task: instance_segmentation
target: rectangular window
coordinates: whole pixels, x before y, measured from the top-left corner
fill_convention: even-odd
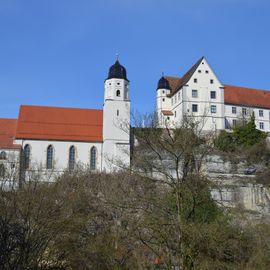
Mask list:
[[[263,110],[259,110],[259,116],[262,117],[263,117],[264,113],[263,114]]]
[[[216,99],[216,91],[211,91],[210,94],[211,99]]]
[[[237,120],[235,119],[232,120],[232,125],[235,126],[237,125]]]
[[[236,114],[237,110],[236,107],[233,106],[232,109],[232,114]]]
[[[264,123],[263,122],[259,122],[259,126],[261,130],[262,129],[263,131],[264,127]]]
[[[194,78],[194,83],[197,83],[198,82],[197,78]]]
[[[192,90],[192,96],[193,98],[197,98],[198,96],[198,90]]]
[[[176,118],[176,112],[175,110],[174,115]]]
[[[246,108],[242,108],[242,113],[243,115],[247,115],[247,109]]]
[[[178,98],[180,101],[180,90],[178,93]]]
[[[198,105],[196,104],[192,104],[192,112],[198,112]]]
[[[210,84],[213,84],[214,82],[214,80],[212,78],[210,81]]]
[[[217,110],[216,105],[211,105],[211,113],[216,113]]]

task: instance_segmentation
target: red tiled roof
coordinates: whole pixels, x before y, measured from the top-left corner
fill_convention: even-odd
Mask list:
[[[67,108],[54,107],[36,106],[21,106],[19,116],[16,135],[16,139],[26,139],[49,140],[73,141],[92,142],[102,142],[103,114],[102,110]]]
[[[270,91],[264,90],[260,90],[243,87],[234,86],[230,85],[224,85],[224,103],[227,104],[237,105],[244,106],[256,107],[270,109]]]
[[[168,110],[162,110],[162,113],[167,116],[172,116],[173,114],[174,113]]]
[[[17,120],[15,119],[0,119],[0,148],[5,149],[18,149],[21,147],[18,145],[13,144],[13,140],[15,136],[16,132]]]

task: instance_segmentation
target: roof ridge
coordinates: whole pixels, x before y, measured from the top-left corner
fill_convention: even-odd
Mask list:
[[[181,77],[180,76],[179,81],[175,89],[170,95],[171,97],[174,94],[189,81],[192,76],[201,62],[205,57],[203,56]]]
[[[230,87],[234,87],[247,89],[257,91],[262,91],[269,92],[270,94],[270,88],[269,90],[265,89],[258,89],[244,86],[240,86],[229,84],[223,84],[225,88],[226,86]]]
[[[39,108],[46,108],[61,109],[71,109],[82,110],[97,111],[103,111],[103,109],[97,109],[81,108],[68,107],[54,106],[38,105],[22,105],[24,104],[20,105],[20,108],[24,107]]]

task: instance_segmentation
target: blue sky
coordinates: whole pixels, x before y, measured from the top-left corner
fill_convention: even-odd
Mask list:
[[[265,0],[0,0],[0,117],[17,117],[20,104],[89,108],[103,108],[103,84],[110,66],[115,60],[116,53],[120,53],[120,62],[126,67],[131,85],[132,108],[143,113],[154,111],[156,84],[162,72],[169,75],[181,75],[203,55],[207,58],[220,79],[224,83],[263,89],[270,89],[270,52],[270,0]]]

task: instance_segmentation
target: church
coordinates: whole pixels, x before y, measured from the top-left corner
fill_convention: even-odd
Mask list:
[[[67,170],[72,171],[81,166],[92,171],[103,171],[108,173],[130,167],[130,92],[126,69],[120,64],[118,60],[111,66],[104,84],[104,103],[103,110],[21,105],[19,112],[18,119],[6,119],[0,118],[0,179],[18,179],[18,172],[27,179],[31,179],[33,171],[41,173],[43,181],[50,181],[54,176],[62,173]],[[240,121],[247,121],[253,113],[257,128],[266,132],[270,132],[270,91],[254,89],[224,84],[219,79],[205,57],[201,57],[184,75],[178,77],[162,76],[158,82],[156,94],[156,112],[159,128],[175,128],[180,125],[185,115],[197,120],[205,131],[231,130]]]
[[[93,171],[104,171],[109,173],[130,165],[130,106],[129,83],[126,70],[118,60],[110,68],[104,84],[104,104],[102,110],[74,108],[69,108],[38,106],[31,106],[21,105],[19,112],[18,119],[0,119],[0,178],[9,177],[16,171],[24,171],[25,178],[31,179],[31,173],[38,170],[42,175],[42,179],[48,181],[54,176],[61,173],[66,170],[73,170],[80,165]]]

